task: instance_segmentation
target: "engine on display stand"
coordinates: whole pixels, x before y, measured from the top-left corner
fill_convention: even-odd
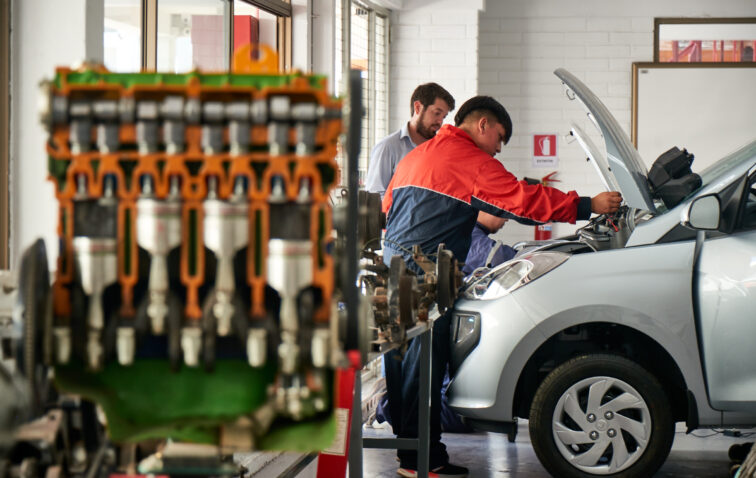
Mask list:
[[[239,468],[228,457],[233,451],[276,449],[312,452],[329,446],[335,435],[334,401],[335,377],[349,349],[365,353],[380,343],[403,344],[405,330],[426,319],[435,301],[442,309],[452,305],[460,277],[450,253],[440,248],[436,263],[418,253],[416,260],[427,273],[421,279],[409,273],[400,258],[386,268],[370,246],[362,254],[370,272],[359,271],[360,251],[382,234],[380,200],[357,189],[352,180],[343,206],[334,207],[331,198],[339,182],[338,143],[348,119],[348,143],[359,145],[361,101],[357,92],[346,104],[330,97],[323,76],[259,73],[237,57],[234,73],[110,73],[101,67],[59,68],[44,88],[42,120],[48,129],[49,172],[59,206],[58,231],[61,252],[51,281],[44,242],[40,239],[24,253],[18,276],[18,300],[10,340],[15,369],[3,377],[3,387],[16,393],[12,406],[26,411],[24,423],[8,423],[17,429],[0,459],[0,476],[107,476],[115,472],[173,475],[192,469],[213,476],[239,474]],[[212,453],[201,452],[186,443],[210,445]],[[358,76],[350,90],[361,91]]]

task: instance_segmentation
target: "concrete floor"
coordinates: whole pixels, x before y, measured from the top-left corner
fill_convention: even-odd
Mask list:
[[[521,420],[518,426],[516,443],[509,443],[506,435],[494,433],[442,434],[453,464],[465,466],[470,470],[469,478],[550,478],[538,460],[530,443],[527,421]],[[699,430],[686,435],[684,424],[678,424],[672,449],[668,458],[654,478],[729,478],[730,461],[728,457],[728,450],[732,444],[756,441],[756,431],[752,437],[750,430],[744,430],[742,437],[729,437],[711,430]],[[303,456],[295,453],[281,453],[274,457],[271,453],[241,454],[236,460],[248,467],[250,471],[244,478],[274,478],[290,470]],[[395,450],[375,449],[364,449],[363,454],[363,478],[397,478],[398,463]],[[393,437],[390,428],[375,428],[363,427],[363,437]],[[302,470],[296,478],[316,478],[317,463],[316,459],[305,467],[295,466]],[[371,393],[373,379],[363,377],[362,399],[366,399]]]
[[[470,478],[503,478],[507,477],[528,478],[544,478],[549,476],[537,459],[529,440],[527,422],[522,421],[519,426],[516,443],[509,443],[505,435],[490,433],[462,434],[444,434],[444,439],[453,463],[470,468]],[[683,427],[678,427],[672,450],[667,461],[654,477],[659,478],[729,478],[729,460],[727,452],[731,444],[755,440],[752,438],[738,438],[726,437],[721,434],[710,436],[714,432],[707,430],[700,430],[693,433],[700,436],[686,435]],[[365,449],[363,455],[364,465],[363,477],[368,478],[396,478],[397,463],[394,450]],[[301,478],[316,478],[316,461],[297,476]],[[391,436],[389,431],[377,429],[365,429],[364,436]]]

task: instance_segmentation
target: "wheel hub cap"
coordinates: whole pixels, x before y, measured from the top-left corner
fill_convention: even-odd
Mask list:
[[[552,420],[552,429],[556,445],[563,457],[574,467],[586,473],[597,475],[613,474],[627,469],[641,457],[646,450],[650,438],[652,426],[650,412],[644,398],[629,384],[616,378],[600,376],[582,380],[566,390],[557,403]]]

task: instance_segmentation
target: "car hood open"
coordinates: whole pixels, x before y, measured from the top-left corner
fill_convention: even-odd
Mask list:
[[[647,179],[648,172],[640,156],[627,135],[621,128],[614,117],[594,93],[581,81],[567,70],[560,68],[553,72],[563,83],[568,91],[568,97],[578,99],[587,111],[590,118],[599,129],[605,141],[607,165],[602,163],[602,158],[597,156],[597,150],[583,133],[573,125],[573,132],[590,157],[594,162],[605,185],[615,185],[619,188],[625,202],[628,206],[649,211],[655,214],[656,210],[650,186]]]

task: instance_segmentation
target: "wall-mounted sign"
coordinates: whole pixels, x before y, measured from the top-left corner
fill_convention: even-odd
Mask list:
[[[554,168],[558,166],[557,143],[557,134],[533,134],[533,167],[549,167]]]

